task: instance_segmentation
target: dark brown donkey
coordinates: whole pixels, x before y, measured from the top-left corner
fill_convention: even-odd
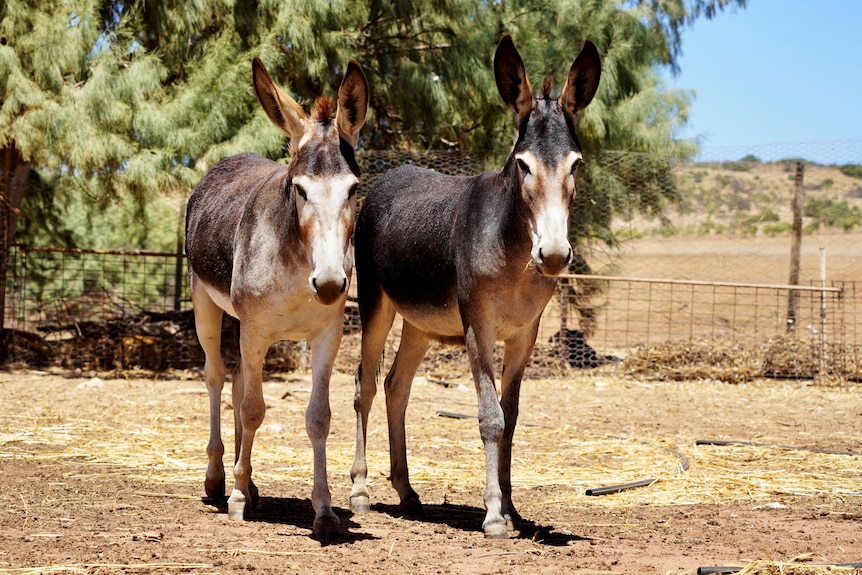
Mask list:
[[[273,83],[259,59],[253,59],[253,81],[257,96],[270,119],[290,137],[291,164],[285,166],[249,153],[223,159],[206,174],[190,197],[187,213],[186,246],[197,334],[206,356],[205,373],[210,403],[210,435],[205,488],[209,497],[220,500],[225,496],[224,449],[220,429],[220,400],[226,372],[219,347],[223,312],[239,318],[241,360],[232,384],[236,439],[234,486],[228,502],[229,517],[242,519],[247,507],[255,505],[258,493],[251,479],[251,452],[255,434],[264,419],[265,407],[262,391],[262,365],[269,346],[277,340],[307,338],[312,350],[312,390],[306,415],[306,427],[315,456],[312,501],[315,511],[313,535],[326,540],[339,534],[339,520],[332,510],[327,478],[325,448],[330,425],[329,380],[342,334],[344,306],[353,265],[349,243],[355,220],[359,170],[353,151],[367,112],[368,88],[366,77],[357,62],[349,62],[336,102],[326,96],[316,101],[311,115]]]
[[[596,93],[601,67],[596,47],[588,41],[573,64],[558,100],[549,98],[550,81],[534,99],[522,60],[509,36],[500,41],[494,61],[497,86],[504,102],[514,111],[518,138],[503,170],[472,177],[453,177],[407,165],[390,171],[371,188],[358,217],[355,239],[359,303],[362,325],[362,345],[355,400],[357,423],[356,454],[352,469],[351,507],[355,512],[368,509],[366,435],[368,416],[376,390],[376,377],[383,348],[397,311],[404,319],[400,347],[385,381],[390,448],[391,480],[400,497],[403,512],[422,514],[420,499],[409,483],[404,418],[413,377],[431,340],[465,342],[478,397],[479,428],[486,459],[485,516],[483,527],[487,537],[506,537],[519,517],[512,501],[510,472],[512,439],[517,419],[520,383],[537,335],[540,317],[555,288],[555,277],[566,269],[573,256],[568,237],[569,210],[575,193],[577,169],[583,159],[575,131],[577,119]],[[496,340],[505,342],[501,394],[499,401],[493,374],[493,352]]]

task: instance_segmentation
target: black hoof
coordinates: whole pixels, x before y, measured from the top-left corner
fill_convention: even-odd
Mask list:
[[[399,512],[405,516],[417,518],[423,518],[427,516],[423,505],[418,497],[412,498],[412,497],[401,502],[398,507]]]

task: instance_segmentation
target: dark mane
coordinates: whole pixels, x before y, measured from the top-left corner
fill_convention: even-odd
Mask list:
[[[314,120],[327,126],[332,120],[336,110],[336,105],[334,99],[328,96],[316,98],[311,115]]]
[[[539,97],[543,99],[551,99],[551,92],[553,88],[553,76],[548,76],[544,81],[540,91]]]

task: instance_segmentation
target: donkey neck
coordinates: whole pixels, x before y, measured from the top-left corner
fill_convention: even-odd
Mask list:
[[[531,257],[530,223],[527,209],[523,201],[518,184],[517,174],[512,170],[508,170],[508,164],[503,170],[484,174],[476,178],[467,209],[467,229],[472,231],[469,243],[471,251],[486,254],[481,258],[474,258],[474,262],[479,260],[486,263],[481,266],[489,275],[493,269],[500,272],[511,266],[525,268]]]
[[[282,239],[283,251],[285,262],[307,263],[301,234],[300,234],[296,193],[290,183],[290,177],[288,177],[283,188],[280,189],[278,216],[282,223],[282,229],[287,230]]]
[[[257,241],[268,243],[273,242],[278,245],[278,253],[286,266],[300,264],[306,260],[299,231],[296,198],[290,184],[291,179],[288,170],[284,169],[273,173],[273,177],[278,179],[276,186],[266,181],[259,189],[258,193],[252,196],[251,203],[247,206],[245,222],[254,221],[253,229],[256,229]]]

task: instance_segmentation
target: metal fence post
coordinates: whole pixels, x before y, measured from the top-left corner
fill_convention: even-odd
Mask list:
[[[567,277],[560,280],[560,319],[559,342],[558,342],[560,357],[560,363],[562,367],[566,366],[568,358],[568,331],[567,327],[569,302],[569,281]]]

